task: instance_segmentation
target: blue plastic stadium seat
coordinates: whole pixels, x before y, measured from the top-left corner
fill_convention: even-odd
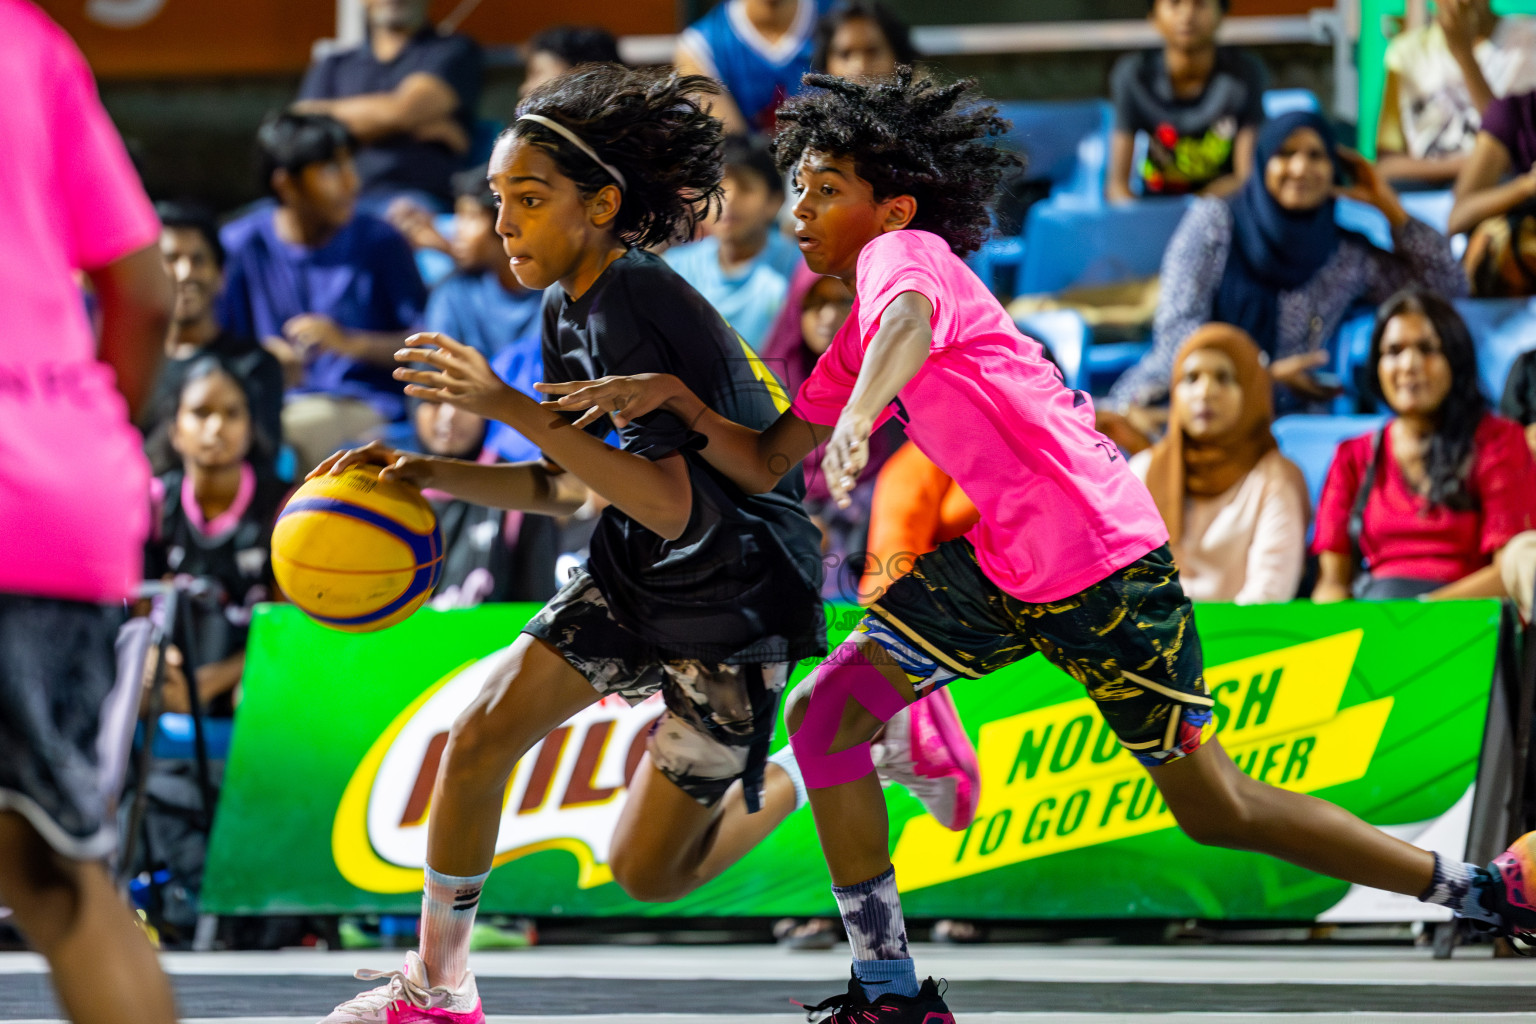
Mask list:
[[[1054,293],[1069,287],[1120,282],[1154,275],[1159,272],[1163,251],[1191,201],[1188,197],[1143,199],[1133,203],[1092,206],[1055,198],[1033,205],[1026,222],[1024,259],[1016,292],[1020,294]]]
[[[1126,341],[1122,342],[1102,342],[1091,345],[1087,353],[1087,381],[1084,389],[1095,395],[1105,394],[1118,378],[1141,359],[1152,346],[1151,341]]]
[[[1050,181],[1053,191],[1067,190],[1086,199],[1101,198],[1109,132],[1112,121],[1112,107],[1105,99],[1047,102],[1007,102],[998,104],[1000,115],[1013,124],[1005,139],[1005,146],[1025,154],[1027,179]]]
[[[1048,346],[1062,374],[1064,382],[1068,388],[1077,389],[1084,388],[1085,354],[1089,346],[1089,330],[1082,317],[1073,310],[1047,310],[1016,320],[1020,330]]]
[[[1327,348],[1333,353],[1332,371],[1338,375],[1344,386],[1344,393],[1334,400],[1333,413],[1350,414],[1360,408],[1363,401],[1365,409],[1373,407],[1374,397],[1364,376],[1364,368],[1369,358],[1370,344],[1375,322],[1375,308],[1368,305],[1357,305],[1348,312]]]
[[[1447,230],[1449,216],[1454,200],[1454,193],[1449,190],[1436,190],[1432,191],[1405,191],[1400,194],[1400,199],[1404,208],[1409,215],[1443,233]]]
[[[1313,508],[1317,507],[1322,487],[1339,442],[1377,430],[1388,418],[1383,415],[1316,415],[1298,414],[1278,418],[1273,425],[1273,432],[1281,452],[1301,469],[1305,477]]]
[[[1467,323],[1476,345],[1479,371],[1483,390],[1491,401],[1497,403],[1501,396],[1510,370],[1516,358],[1522,353],[1536,347],[1536,299],[1517,298],[1513,299],[1460,299],[1454,304]]]
[[[168,759],[193,759],[195,755],[194,732],[191,715],[167,712],[161,715],[158,721],[152,755],[157,758]],[[228,757],[233,729],[232,719],[204,717],[203,722],[208,757],[212,760],[222,760]]]
[[[1335,221],[1339,226],[1365,236],[1372,244],[1386,251],[1394,251],[1394,246],[1389,223],[1384,215],[1374,207],[1355,199],[1342,198],[1337,201],[1335,209]]]
[[[1317,96],[1309,90],[1300,88],[1266,89],[1262,98],[1265,118],[1275,118],[1287,113],[1298,111],[1319,112],[1321,108]]]

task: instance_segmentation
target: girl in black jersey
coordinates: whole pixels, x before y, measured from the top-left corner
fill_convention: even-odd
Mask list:
[[[157,515],[146,547],[145,578],[197,577],[211,585],[193,603],[192,657],[200,701],[209,714],[227,717],[233,713],[235,691],[243,672],[247,634],[253,606],[276,593],[268,557],[272,528],[289,486],[263,469],[271,463],[270,446],[253,423],[249,391],[233,368],[220,357],[209,355],[194,360],[187,368],[176,397],[174,413],[158,443],[165,443],[181,466],[154,479]],[[167,654],[166,711],[189,710],[184,653],[173,647]]]
[[[327,1021],[483,1021],[483,1011],[466,964],[472,915],[492,862],[508,779],[518,759],[545,734],[608,693],[636,702],[660,690],[669,708],[654,728],[614,837],[610,868],[632,897],[654,901],[675,899],[717,875],[760,841],[803,798],[792,767],[763,776],[780,693],[796,661],[825,652],[819,533],[801,508],[802,484],[790,478],[765,494],[748,495],[704,463],[689,425],[662,412],[620,426],[617,448],[601,440],[612,426],[591,416],[572,423],[503,383],[474,349],[441,335],[417,335],[399,359],[428,367],[396,370],[409,396],[448,404],[511,425],[541,448],[539,462],[493,465],[397,452],[377,444],[331,457],[316,474],[367,462],[385,465],[383,475],[485,505],[549,514],[572,513],[589,489],[609,501],[592,540],[590,560],[523,630],[485,690],[454,724],[432,797],[420,949],[400,971],[369,975],[385,983],[338,1007]],[[602,66],[579,69],[530,93],[492,153],[488,179],[500,205],[496,231],[522,284],[543,289],[545,379],[559,381],[651,372],[677,373],[727,415],[757,430],[768,427],[788,405],[781,386],[711,307],[646,247],[686,234],[720,197],[720,126],[692,98],[718,89],[710,80]]]

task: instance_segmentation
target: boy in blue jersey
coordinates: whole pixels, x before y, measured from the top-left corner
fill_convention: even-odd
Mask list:
[[[704,75],[719,81],[726,94],[704,98],[711,112],[722,120],[727,134],[773,133],[775,110],[784,99],[800,91],[801,77],[809,71],[815,25],[827,6],[826,0],[725,0],[680,34],[675,59],[678,73]]]

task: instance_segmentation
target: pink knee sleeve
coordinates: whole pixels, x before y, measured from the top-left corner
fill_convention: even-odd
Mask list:
[[[841,751],[832,752],[847,702],[852,699],[882,721],[888,720],[906,706],[907,702],[886,677],[853,646],[845,645],[837,649],[818,669],[806,713],[799,729],[789,738],[807,788],[826,788],[859,779],[874,771],[869,742],[865,741]]]

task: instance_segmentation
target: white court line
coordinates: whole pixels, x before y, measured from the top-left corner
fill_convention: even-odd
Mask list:
[[[1435,1021],[1497,1021],[1501,1024],[1534,1024],[1536,1013],[1479,1013],[1457,1014],[1433,1013],[1183,1013],[1165,1014],[995,1013],[965,1013],[963,1021],[984,1024],[1125,1024],[1147,1017],[1149,1024],[1258,1024],[1290,1022],[1297,1024],[1390,1024],[1406,1020]],[[626,1015],[620,1017],[604,1014],[579,1016],[487,1016],[487,1024],[611,1024],[696,1024],[720,1021],[720,1014]],[[296,1017],[195,1018],[185,1019],[181,1024],[314,1024],[314,1016]],[[731,1019],[749,1024],[786,1024],[786,1014],[766,1015],[733,1015]],[[7,1024],[68,1024],[64,1021],[36,1019],[4,1022]]]
[[[1536,973],[1524,959],[1492,959],[1487,946],[1460,950],[1452,960],[1434,961],[1429,950],[1406,947],[1106,947],[1011,945],[961,947],[920,945],[913,948],[921,972],[958,984],[988,980],[1072,983],[1133,983],[1342,985],[1530,986],[1536,989]],[[825,952],[794,952],[771,946],[551,946],[513,952],[475,953],[470,967],[480,978],[550,978],[799,981],[847,978],[847,948]],[[161,956],[166,970],[175,975],[299,975],[345,977],[360,967],[383,968],[397,965],[404,953],[390,950],[331,952],[297,950],[277,952],[172,953]],[[0,954],[0,975],[43,972],[43,959],[30,954]]]

